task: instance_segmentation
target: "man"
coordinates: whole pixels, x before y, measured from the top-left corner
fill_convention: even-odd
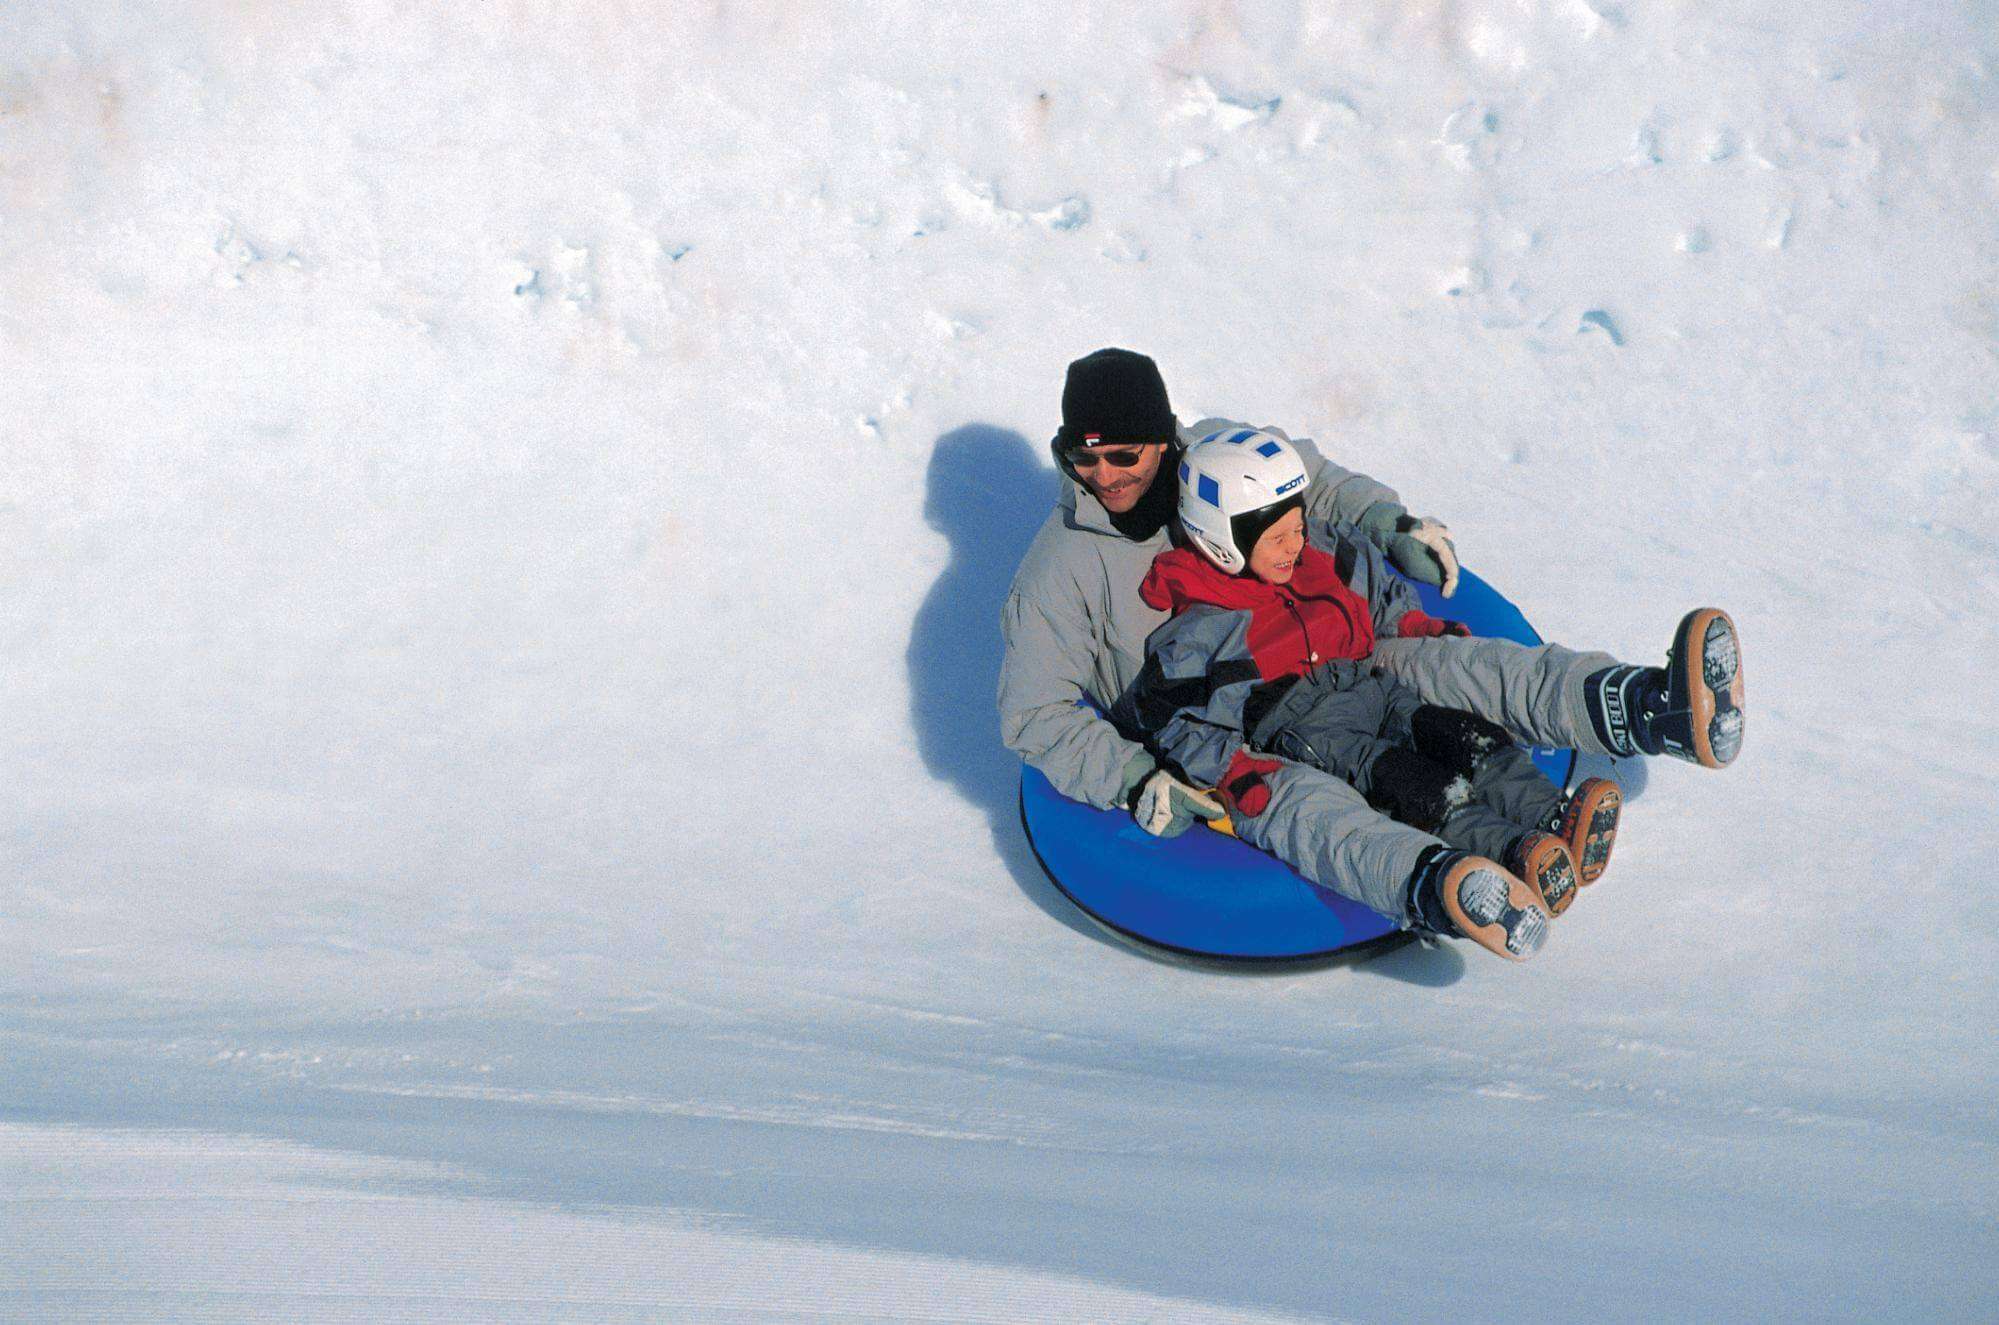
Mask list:
[[[1064,794],[1102,808],[1126,808],[1151,832],[1169,834],[1223,811],[1214,798],[1186,783],[1103,717],[1141,671],[1146,637],[1166,616],[1142,602],[1137,591],[1155,556],[1168,548],[1178,499],[1177,452],[1196,439],[1240,424],[1214,418],[1180,429],[1155,362],[1126,349],[1103,349],[1070,364],[1062,397],[1063,423],[1051,445],[1066,480],[1057,506],[1024,557],[1001,613],[1005,651],[998,696],[1003,741]],[[1739,745],[1742,689],[1732,622],[1711,608],[1684,620],[1669,670],[1623,665],[1607,654],[1462,637],[1381,641],[1374,662],[1432,704],[1472,710],[1526,742],[1614,755],[1671,753],[1716,768],[1732,760]],[[1351,786],[1303,764],[1258,760],[1255,785],[1223,790],[1239,837],[1280,857],[1307,878],[1410,924],[1439,928],[1424,899],[1458,863],[1434,838],[1375,813]],[[1459,574],[1454,546],[1440,522],[1410,516],[1392,488],[1329,462],[1300,439],[1309,477],[1306,517],[1362,530],[1401,572],[1452,594]]]

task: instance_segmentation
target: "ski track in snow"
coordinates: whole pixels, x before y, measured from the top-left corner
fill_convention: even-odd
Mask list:
[[[1999,15],[1987,1],[1772,11],[1741,3],[1173,4],[1111,16],[749,4],[695,10],[509,3],[447,14],[364,0],[307,15],[182,0],[0,12],[0,778],[0,1316],[24,1319],[1324,1319],[1987,1318],[1999,1293],[1997,945],[1975,911],[1991,854],[1999,640]],[[1291,427],[1450,523],[1467,558],[1554,639],[1650,660],[1685,607],[1720,602],[1742,623],[1752,705],[1744,758],[1725,775],[1647,768],[1612,866],[1525,970],[1435,950],[1344,968],[1238,978],[1145,960],[1106,941],[1054,896],[1017,831],[1013,760],[994,743],[997,602],[1052,493],[1045,449],[1067,360],[1105,343],[1155,354],[1183,418],[1216,412]]]

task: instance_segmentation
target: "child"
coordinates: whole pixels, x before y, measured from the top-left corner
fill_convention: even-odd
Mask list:
[[[1509,892],[1558,915],[1607,865],[1622,797],[1613,781],[1588,778],[1566,799],[1500,727],[1468,712],[1425,705],[1405,686],[1368,668],[1376,638],[1469,634],[1464,625],[1428,617],[1408,584],[1390,575],[1374,546],[1351,530],[1320,526],[1308,541],[1303,510],[1304,465],[1292,446],[1269,434],[1243,428],[1204,438],[1181,459],[1179,513],[1186,544],[1159,555],[1140,590],[1147,604],[1175,615],[1148,638],[1146,666],[1113,715],[1191,777],[1230,794],[1231,772],[1252,751],[1310,764],[1351,783],[1376,808],[1457,848],[1431,857],[1411,897],[1412,919],[1435,932],[1464,933],[1487,946],[1538,945],[1530,906],[1507,906],[1502,924],[1466,917],[1446,881],[1467,879],[1466,862],[1501,872]]]

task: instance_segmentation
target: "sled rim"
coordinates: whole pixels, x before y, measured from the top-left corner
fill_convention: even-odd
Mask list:
[[[1182,946],[1147,936],[1113,922],[1091,908],[1067,888],[1043,856],[1028,823],[1026,808],[1026,786],[1023,782],[1016,796],[1022,831],[1045,877],[1076,910],[1105,934],[1143,955],[1172,965],[1198,970],[1269,973],[1306,972],[1357,964],[1393,952],[1419,940],[1414,930],[1400,929],[1324,949],[1292,954],[1231,954]]]

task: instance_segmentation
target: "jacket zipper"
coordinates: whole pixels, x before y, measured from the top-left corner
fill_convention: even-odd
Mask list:
[[[1279,590],[1279,596],[1298,621],[1308,654],[1307,661],[1308,665],[1316,664],[1319,659],[1311,640],[1308,625],[1294,598],[1287,592]]]

